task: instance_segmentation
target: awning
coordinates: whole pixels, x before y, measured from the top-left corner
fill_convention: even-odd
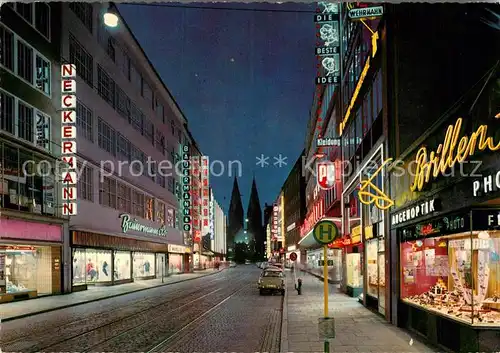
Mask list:
[[[313,233],[314,227],[312,227],[312,229],[300,240],[298,244],[301,248],[305,248],[305,249],[317,247],[321,246],[322,245],[318,244],[314,238]],[[341,218],[330,217],[326,217],[319,220],[318,221],[318,222],[323,221],[331,221],[336,224],[339,229],[340,232],[341,230]]]

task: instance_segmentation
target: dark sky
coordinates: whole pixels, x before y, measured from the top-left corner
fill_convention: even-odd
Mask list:
[[[188,124],[203,153],[213,160],[220,160],[225,166],[225,172],[221,177],[210,176],[216,198],[227,213],[233,181],[229,175],[228,166],[230,161],[240,161],[242,166],[242,176],[239,181],[245,212],[247,207],[253,173],[255,173],[261,204],[273,202],[304,145],[305,131],[312,102],[316,64],[314,53],[315,29],[312,13],[315,9],[314,4],[238,4],[232,3],[204,5],[195,3],[178,5],[171,3],[167,6],[118,5],[124,18],[188,119]],[[185,6],[196,7],[306,11],[312,12],[305,13],[187,8]],[[263,168],[256,165],[256,158],[262,154],[269,157],[270,165]],[[287,165],[280,168],[273,165],[279,154],[287,158]],[[213,171],[219,173],[219,166]]]

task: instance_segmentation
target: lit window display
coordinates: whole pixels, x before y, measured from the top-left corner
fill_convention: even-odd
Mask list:
[[[483,231],[468,233],[402,242],[400,251],[401,263],[401,297],[403,301],[450,318],[477,326],[499,326],[500,319],[500,231]]]
[[[4,259],[4,270],[6,293],[14,293],[35,291],[39,294],[52,294],[52,288],[51,247],[17,246],[0,246],[0,254]]]
[[[100,282],[112,282],[111,264],[112,255],[110,250],[88,249],[73,249],[73,284],[90,284]]]
[[[367,294],[376,298],[380,297],[379,296],[379,284],[378,261],[378,239],[373,239],[366,242],[367,271],[367,283],[368,285],[367,290]]]
[[[141,278],[146,277],[155,276],[155,253],[146,253],[134,252],[133,255],[133,278]]]
[[[179,254],[174,254],[170,253],[168,258],[169,262],[169,274],[173,274],[182,273],[183,271],[183,255]]]
[[[346,255],[346,266],[347,274],[346,282],[348,286],[355,288],[362,287],[361,263],[361,257],[360,253],[351,253]]]
[[[156,276],[157,278],[161,278],[163,276],[167,276],[168,274],[168,258],[166,254],[157,254],[156,257]]]
[[[126,251],[115,251],[114,256],[114,280],[120,281],[121,280],[127,280],[131,279],[131,268],[130,264],[131,260],[131,253]]]

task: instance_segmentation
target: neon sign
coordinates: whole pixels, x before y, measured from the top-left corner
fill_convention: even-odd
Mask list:
[[[359,189],[358,196],[360,202],[366,205],[370,205],[374,203],[376,207],[382,210],[386,210],[394,205],[394,201],[389,198],[385,193],[372,183],[372,181],[382,170],[384,166],[392,161],[392,157],[383,162],[381,166],[371,175],[369,179],[361,181],[361,184]],[[366,189],[371,188],[377,193],[375,194]]]
[[[500,149],[500,141],[496,144],[491,136],[487,136],[488,125],[481,125],[470,136],[463,136],[459,139],[463,118],[458,118],[454,125],[449,125],[443,143],[439,145],[435,151],[428,152],[426,147],[421,147],[418,151],[415,160],[417,164],[416,173],[413,183],[410,187],[410,191],[421,191],[424,187],[431,179],[431,175],[435,178],[442,174],[444,175],[448,169],[452,169],[457,162],[461,163],[474,154],[477,150],[482,151],[487,150],[492,151],[496,151]],[[494,117],[499,118],[499,113]]]
[[[186,233],[191,231],[191,189],[190,160],[189,145],[183,145],[182,148],[182,196],[183,204],[182,202],[183,216],[183,229]]]

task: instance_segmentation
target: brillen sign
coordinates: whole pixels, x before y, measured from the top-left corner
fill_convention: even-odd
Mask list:
[[[61,190],[62,196],[62,214],[65,216],[73,216],[77,214],[77,190],[76,186],[77,182],[77,174],[76,170],[77,166],[76,157],[77,152],[76,133],[76,80],[76,66],[73,64],[63,64],[61,68],[61,160],[67,164],[64,168],[61,176],[63,185]]]

